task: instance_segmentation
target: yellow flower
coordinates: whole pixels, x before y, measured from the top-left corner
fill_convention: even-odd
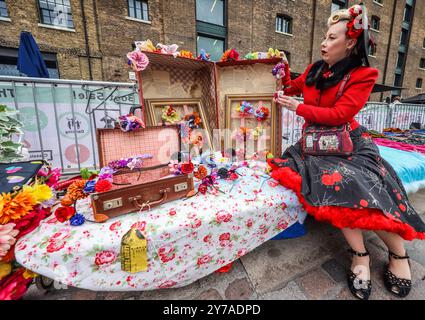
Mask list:
[[[30,271],[32,270],[25,269],[24,274],[23,272],[23,277],[26,279],[35,278],[39,276],[37,273]]]
[[[47,185],[41,184],[37,184],[33,186],[24,186],[23,190],[33,194],[38,204],[48,200],[52,198],[53,195],[51,190]]]
[[[12,270],[12,267],[10,263],[6,263],[8,264],[0,264],[0,280],[2,280],[2,279],[10,274]]]

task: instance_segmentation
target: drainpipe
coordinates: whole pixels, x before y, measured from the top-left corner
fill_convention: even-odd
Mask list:
[[[312,23],[311,39],[311,43],[310,45],[311,49],[310,54],[310,63],[313,63],[313,59],[314,41],[314,34],[316,19],[317,1],[318,0],[313,0],[313,6]]]
[[[390,51],[391,46],[391,42],[393,34],[394,24],[396,9],[397,5],[397,1],[394,1],[393,4],[393,10],[392,14],[390,31],[389,36],[385,62],[383,76],[383,82],[384,86],[386,84],[386,80],[388,68]],[[381,97],[380,99],[382,102],[383,98],[383,92],[381,92]]]
[[[86,54],[88,59],[89,75],[90,80],[93,80],[93,76],[91,60],[91,56],[88,38],[87,22],[85,13],[84,4],[84,0],[80,0],[80,3],[82,15],[83,25],[85,40],[85,44]]]

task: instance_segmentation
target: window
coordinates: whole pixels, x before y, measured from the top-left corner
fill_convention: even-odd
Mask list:
[[[196,0],[196,20],[217,25],[224,26],[224,0]]]
[[[128,16],[132,18],[139,19],[137,20],[149,21],[148,5],[148,1],[134,0],[128,0]]]
[[[333,0],[331,4],[331,12],[338,10],[343,9],[347,7],[347,1],[345,0]]]
[[[425,48],[425,37],[423,43],[423,48]]]
[[[0,47],[0,75],[9,76],[20,76],[24,75],[20,73],[17,68],[18,53],[18,49],[12,48]],[[50,78],[59,78],[59,74],[57,62],[56,54],[42,52],[42,56],[46,64]]]
[[[423,81],[423,79],[422,78],[418,78],[416,82],[416,88],[418,89],[422,89]]]
[[[407,3],[405,7],[403,21],[407,23],[410,23],[413,10],[412,6],[411,6],[408,4]]]
[[[404,52],[399,52],[398,55],[397,61],[396,68],[398,68],[402,69],[404,64],[405,54]]]
[[[380,18],[376,16],[372,16],[371,21],[371,28],[375,30],[380,30]]]
[[[209,36],[204,36],[198,35],[197,38],[197,52],[200,53],[201,49],[205,49],[205,52],[209,53],[211,57],[211,60],[215,61],[219,61],[221,58],[223,54],[224,50],[224,43],[223,39],[208,37]]]
[[[6,0],[0,0],[0,17],[8,17],[8,12],[7,7],[5,1]]]
[[[226,4],[224,0],[196,0],[196,18],[197,40],[197,54],[200,54],[201,49],[210,54],[212,61],[219,61],[223,53],[226,49],[226,37],[227,33],[226,22]]]
[[[376,46],[374,46],[370,44],[369,43],[368,50],[368,54],[371,56],[375,57],[376,55],[376,50],[377,52]]]
[[[278,15],[276,18],[276,31],[285,33],[290,34],[292,34],[292,18],[288,16],[284,15]]]
[[[38,0],[39,7],[40,21],[44,24],[58,26],[68,28],[74,28],[71,10],[70,0]]]
[[[394,82],[394,86],[399,87],[401,87],[402,83],[402,78],[400,74],[395,74]]]
[[[420,68],[425,69],[425,58],[421,58],[420,63]]]
[[[400,37],[400,45],[405,46],[407,46],[408,42],[408,40],[409,30],[402,28],[401,34]]]
[[[289,65],[291,65],[291,53],[285,50],[280,50],[278,50],[282,52],[283,51],[285,54],[287,58]]]

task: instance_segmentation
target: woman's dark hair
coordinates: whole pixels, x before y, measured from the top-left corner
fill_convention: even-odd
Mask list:
[[[323,90],[338,84],[343,79],[346,74],[355,68],[361,66],[370,66],[368,58],[368,47],[369,41],[368,30],[363,30],[362,34],[357,38],[357,42],[350,55],[335,64],[330,68],[328,68],[328,64],[324,61],[320,60],[314,63],[307,76],[306,81],[306,85],[309,86],[316,85],[317,89]],[[323,78],[323,72],[328,70],[332,71],[333,75],[327,79]]]

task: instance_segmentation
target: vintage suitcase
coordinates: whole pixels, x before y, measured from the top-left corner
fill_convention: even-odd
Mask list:
[[[172,125],[170,126],[155,126],[130,132],[124,132],[119,129],[97,129],[97,138],[99,153],[99,161],[102,168],[112,161],[133,157],[143,154],[151,154],[152,158],[144,160],[143,167],[138,170],[122,169],[114,174],[112,189],[106,192],[91,194],[94,217],[97,222],[104,222],[110,218],[137,211],[143,211],[170,201],[186,197],[194,189],[193,174],[185,174],[176,176],[170,173],[168,165],[173,155],[177,155],[181,149],[180,125]]]

